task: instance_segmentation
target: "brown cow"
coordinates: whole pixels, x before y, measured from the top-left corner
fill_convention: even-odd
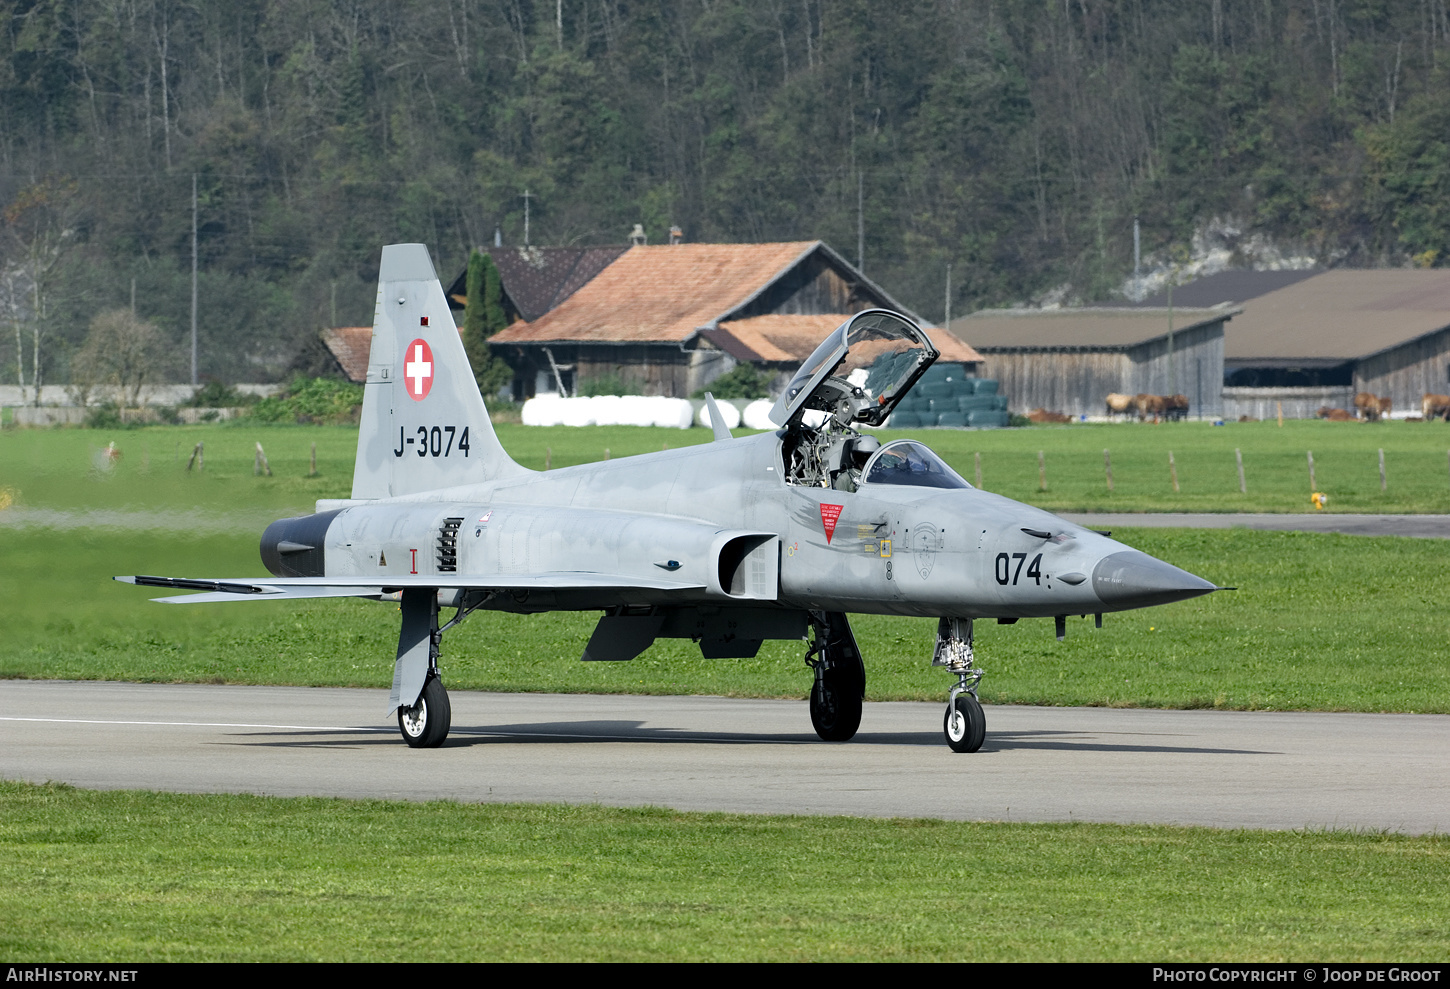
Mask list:
[[[1136,409],[1135,399],[1131,396],[1118,393],[1111,393],[1106,396],[1106,413],[1109,418],[1122,414],[1132,414]]]
[[[1392,400],[1389,396],[1379,397],[1367,392],[1362,392],[1355,395],[1354,400],[1355,413],[1370,421],[1377,421],[1383,416],[1388,416],[1392,409]]]
[[[1423,418],[1427,421],[1434,418],[1444,418],[1450,422],[1450,396],[1440,394],[1424,393],[1422,401]]]
[[[1185,395],[1176,394],[1172,396],[1165,396],[1165,417],[1170,420],[1182,420],[1187,418],[1190,408],[1189,400]]]
[[[1140,393],[1135,396],[1135,404],[1141,421],[1147,419],[1151,414],[1155,421],[1166,411],[1166,401],[1163,396]]]
[[[1029,420],[1034,423],[1052,423],[1056,424],[1069,423],[1075,421],[1072,416],[1038,407],[1030,411],[1028,415]]]

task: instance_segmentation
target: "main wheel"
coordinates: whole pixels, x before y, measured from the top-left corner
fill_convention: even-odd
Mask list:
[[[847,741],[856,734],[862,717],[863,689],[859,677],[850,676],[850,671],[836,667],[826,671],[813,687],[810,696],[810,715],[817,734],[825,741]]]
[[[398,709],[399,728],[404,739],[410,747],[418,748],[440,747],[447,736],[451,722],[451,707],[446,691],[437,676],[430,675],[414,707]]]
[[[985,718],[983,710],[977,699],[970,694],[964,693],[957,696],[954,703],[947,709],[944,720],[944,732],[947,743],[954,752],[961,753],[975,752],[982,746],[985,736]]]

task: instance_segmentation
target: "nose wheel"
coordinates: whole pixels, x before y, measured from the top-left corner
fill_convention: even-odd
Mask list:
[[[947,708],[944,720],[944,734],[948,745],[954,752],[961,753],[976,752],[981,746],[985,737],[985,719],[983,710],[977,698],[969,693],[962,693],[952,699]]]
[[[944,667],[959,679],[951,689],[944,718],[944,736],[949,747],[956,753],[978,752],[985,739],[985,715],[976,694],[976,687],[985,672],[974,666],[975,657],[972,649],[973,625],[972,619],[942,618],[939,622],[933,665]]]

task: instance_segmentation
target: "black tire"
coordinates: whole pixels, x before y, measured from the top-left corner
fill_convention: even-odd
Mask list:
[[[441,746],[448,734],[451,723],[451,707],[446,691],[437,676],[430,676],[427,681],[415,705],[409,709],[399,708],[398,717],[400,732],[409,746],[415,748],[431,748]]]
[[[984,742],[985,734],[985,717],[981,705],[973,695],[964,693],[957,696],[953,705],[948,708],[944,718],[944,734],[948,745],[954,752],[962,753],[976,752]]]
[[[809,705],[812,723],[819,737],[826,741],[847,741],[855,735],[861,722],[863,701],[863,676],[857,675],[848,666],[844,669],[837,667],[827,670],[812,688]]]

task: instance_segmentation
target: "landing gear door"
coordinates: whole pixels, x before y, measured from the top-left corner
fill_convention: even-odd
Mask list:
[[[926,334],[905,317],[887,310],[869,310],[856,314],[830,334],[805,361],[770,412],[770,419],[778,425],[788,425],[812,409],[835,417],[844,425],[859,423],[877,426],[885,421],[898,402],[939,355]]]

